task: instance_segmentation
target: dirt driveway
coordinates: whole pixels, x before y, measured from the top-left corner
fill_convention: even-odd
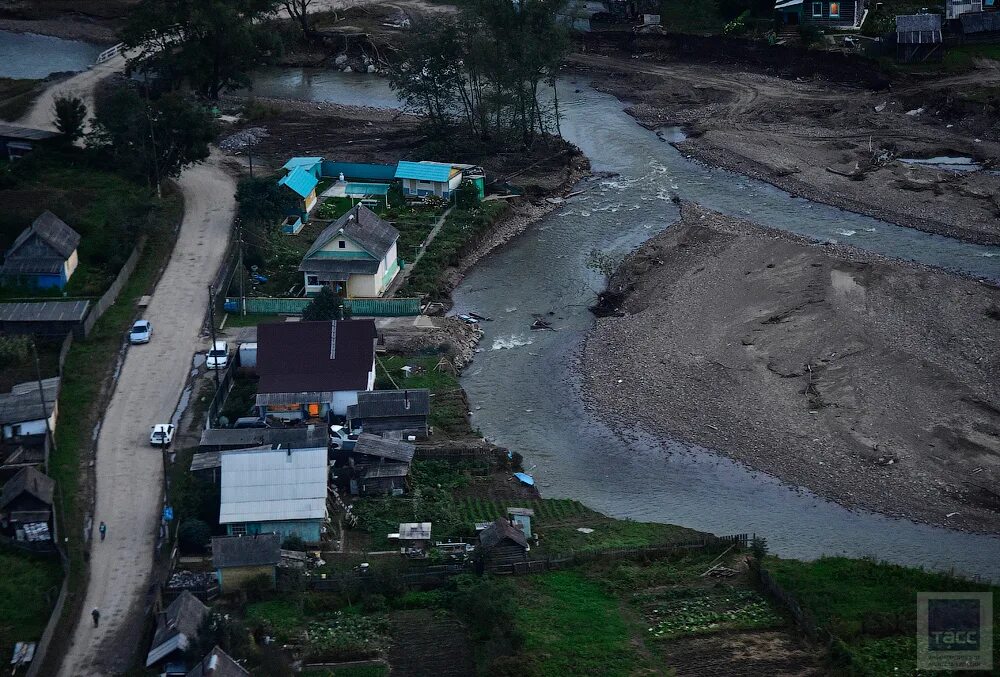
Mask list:
[[[104,62],[46,89],[37,99],[30,110],[19,120],[18,124],[34,128],[55,130],[53,109],[55,100],[58,96],[75,95],[82,99],[87,107],[88,117],[94,114],[94,91],[99,81],[112,74],[124,70],[127,62],[123,56],[119,55]]]
[[[70,650],[64,659],[60,675],[103,675],[122,671],[129,666],[122,664],[136,645],[142,629],[141,616],[149,579],[162,500],[163,471],[160,453],[148,444],[149,425],[170,420],[192,365],[192,354],[208,346],[201,337],[208,286],[214,278],[225,253],[234,211],[235,180],[220,167],[221,156],[213,155],[206,163],[186,169],[179,180],[185,200],[185,213],[175,250],[144,316],[154,325],[150,344],[130,347],[99,436],[96,467],[97,490],[95,520],[108,523],[107,541],[94,543],[91,550],[91,574],[82,616],[78,621]],[[94,628],[89,614],[94,607],[101,610],[100,628]]]

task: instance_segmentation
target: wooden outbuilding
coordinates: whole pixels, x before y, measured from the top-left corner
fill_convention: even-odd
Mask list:
[[[524,534],[507,519],[499,518],[479,534],[479,555],[486,570],[492,570],[527,561],[530,547]]]
[[[281,558],[281,537],[274,533],[252,535],[213,537],[212,542],[212,563],[216,573],[220,587],[224,593],[236,591],[253,579],[266,576],[273,588],[276,578],[276,568]]]

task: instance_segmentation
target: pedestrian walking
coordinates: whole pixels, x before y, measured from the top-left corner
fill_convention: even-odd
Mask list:
[[[104,541],[106,536],[107,528],[106,524],[102,520],[99,526],[100,538],[102,542]]]
[[[95,629],[99,626],[100,613],[99,609],[95,607],[92,611],[92,615]]]

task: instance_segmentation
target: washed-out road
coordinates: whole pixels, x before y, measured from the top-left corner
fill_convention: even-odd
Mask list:
[[[69,677],[122,673],[141,631],[146,594],[150,580],[162,502],[163,468],[161,453],[149,445],[149,425],[170,420],[191,369],[193,354],[208,347],[200,337],[207,304],[207,286],[214,280],[226,250],[235,206],[235,179],[224,170],[217,150],[206,162],[185,169],[178,181],[184,200],[184,217],[171,259],[143,316],[153,324],[152,342],[129,348],[110,403],[106,411],[97,444],[95,525],[103,520],[109,528],[105,542],[95,539],[91,548],[91,568],[84,606],[58,674]],[[83,99],[91,112],[94,88],[103,78],[124,68],[124,58],[120,56],[48,88],[19,123],[52,130],[52,105],[57,96],[71,93]],[[90,612],[96,607],[100,612],[100,627],[94,628]]]

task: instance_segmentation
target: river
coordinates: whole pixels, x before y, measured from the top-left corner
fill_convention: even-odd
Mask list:
[[[570,200],[500,252],[477,265],[453,294],[457,311],[475,310],[494,319],[482,324],[485,334],[477,357],[461,378],[473,407],[473,422],[490,440],[523,453],[545,496],[575,498],[614,517],[673,523],[717,533],[753,532],[766,536],[773,552],[782,556],[811,558],[826,554],[866,556],[1000,580],[1000,538],[967,534],[844,508],[707,450],[679,441],[662,440],[636,429],[621,437],[584,408],[580,395],[577,352],[594,319],[587,310],[602,282],[585,264],[589,250],[629,251],[676,220],[679,212],[669,199],[672,193],[719,211],[823,240],[833,239],[881,253],[1000,280],[1000,248],[978,246],[909,229],[793,197],[765,183],[697,164],[630,119],[617,99],[568,80],[561,85],[562,134],[588,154],[595,172],[613,172],[618,176],[581,182],[584,194]],[[266,95],[388,107],[396,102],[383,81],[355,74],[273,72],[259,77],[254,91]],[[559,331],[531,332],[532,313],[544,314]]]
[[[81,41],[63,39],[31,33],[18,33],[7,31],[0,31],[0,77],[20,79],[40,79],[57,72],[77,72],[85,70],[94,63],[97,56],[103,49],[101,46]]]

